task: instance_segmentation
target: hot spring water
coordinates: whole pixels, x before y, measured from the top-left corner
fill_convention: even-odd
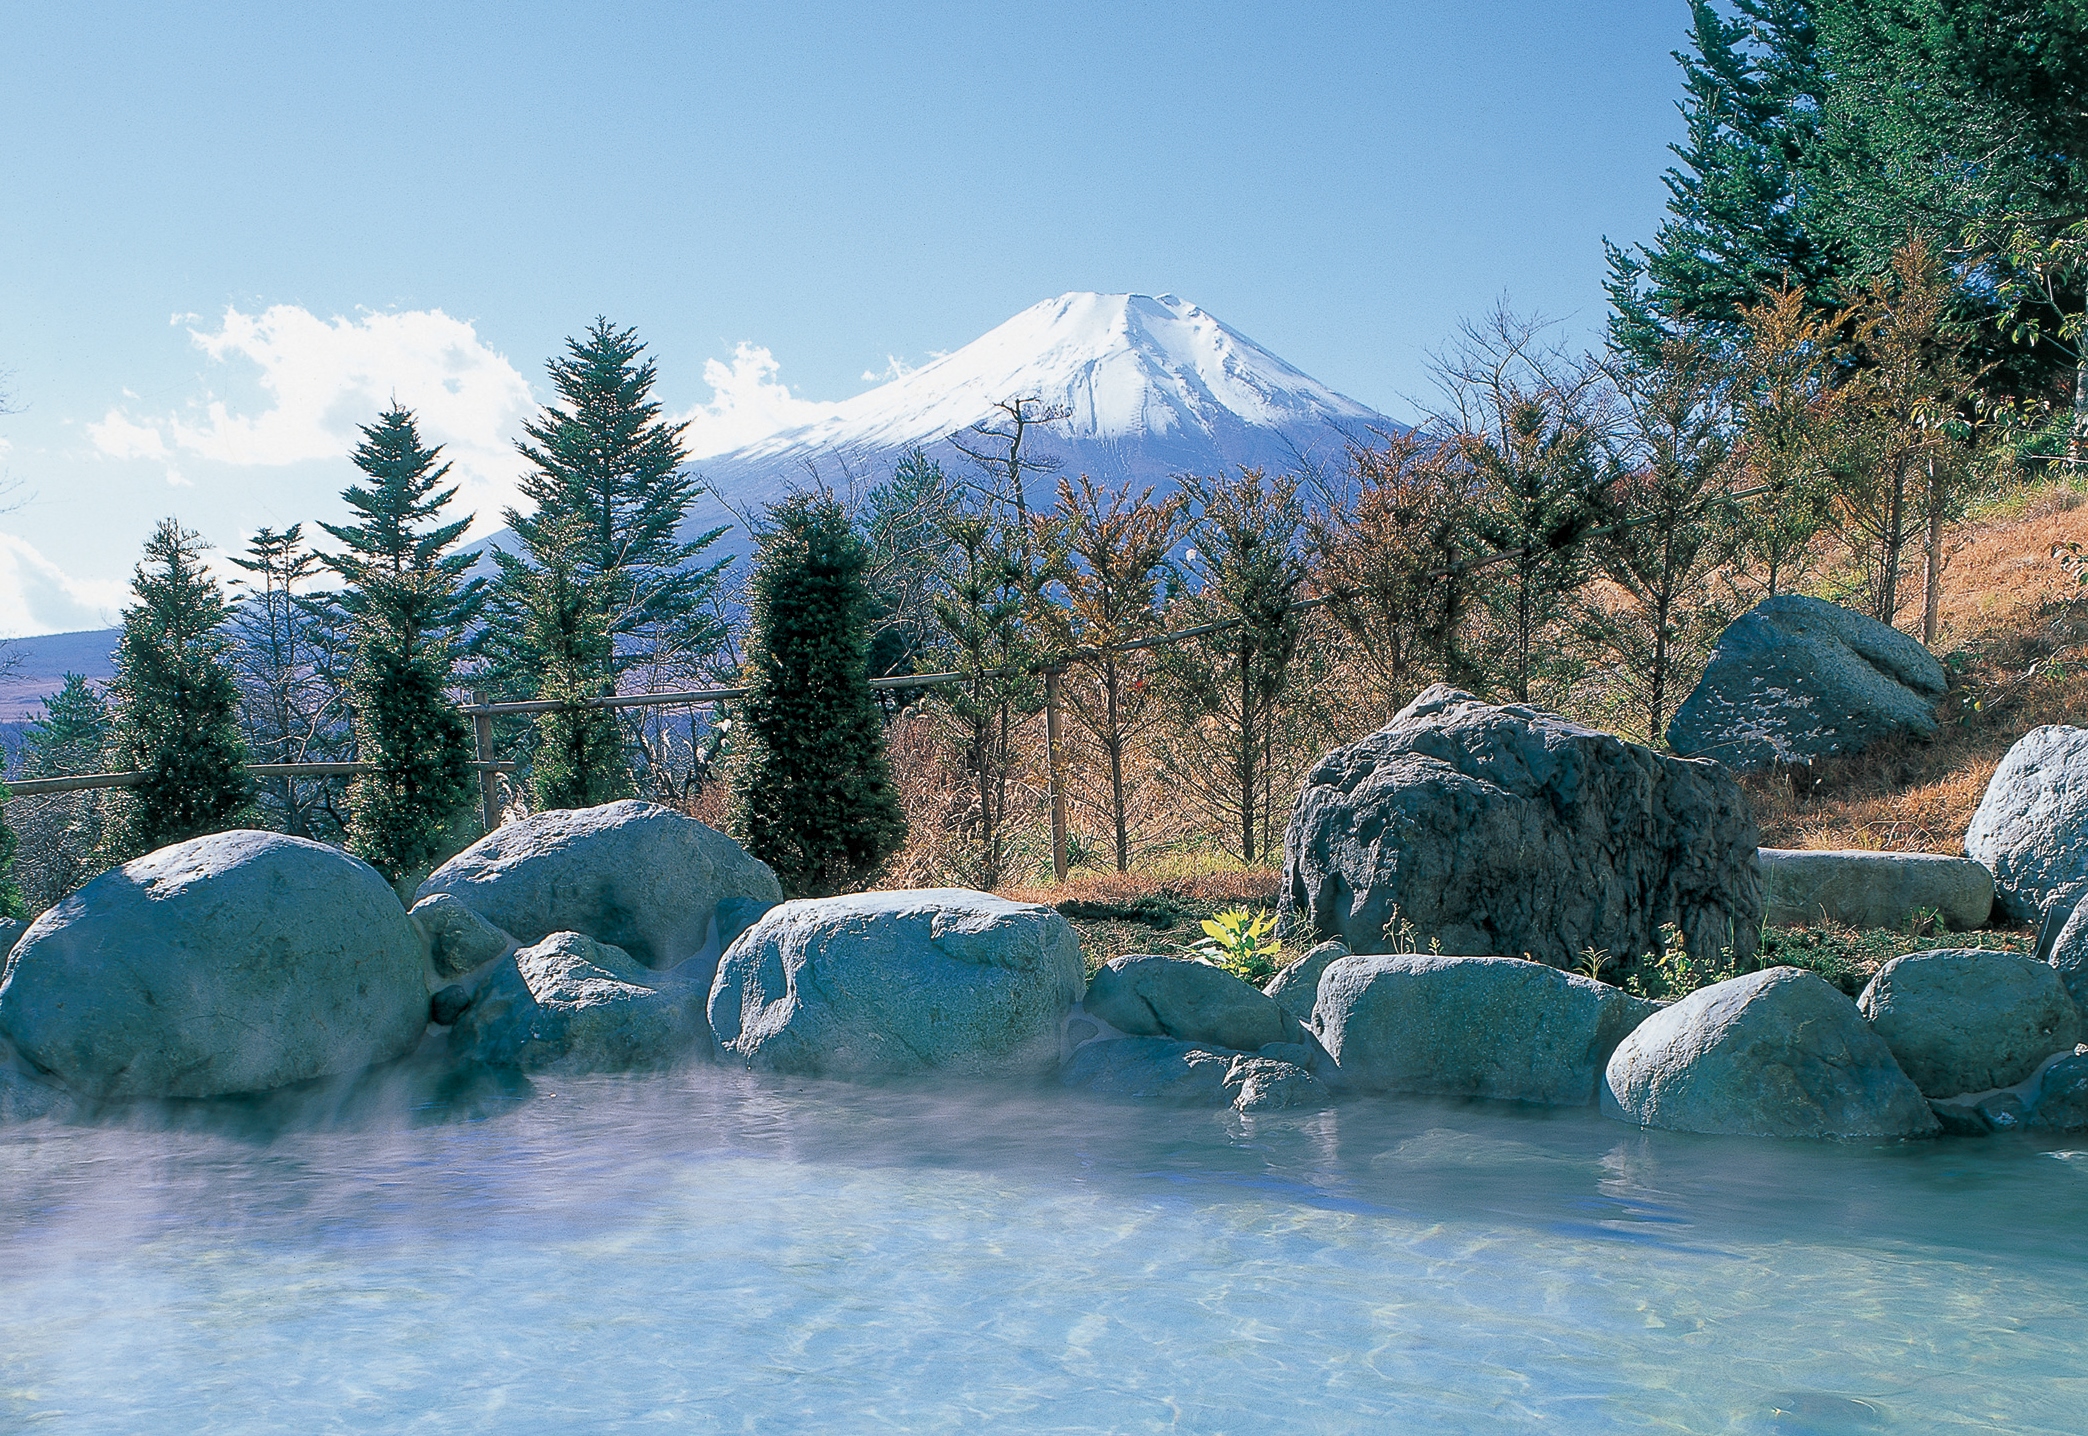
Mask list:
[[[535,1089],[365,1095],[345,1111],[289,1106],[167,1108],[101,1127],[31,1126],[0,1134],[0,1429],[62,1432],[1077,1431],[2078,1432],[2088,1426],[2088,1153],[2027,1136],[1872,1148],[1640,1133],[1587,1112],[1386,1099],[1263,1119],[1109,1106],[1051,1095],[777,1082],[700,1068],[671,1079],[540,1080]]]

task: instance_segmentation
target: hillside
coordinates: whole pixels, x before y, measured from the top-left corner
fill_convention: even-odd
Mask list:
[[[1769,778],[1748,780],[1768,847],[1858,848],[1961,853],[1965,830],[1995,767],[2014,741],[2039,724],[2088,722],[2088,592],[2053,559],[2054,549],[2070,541],[2088,545],[2088,495],[2063,485],[2022,494],[1960,527],[1948,549],[1938,654],[1952,678],[1938,734],[1931,742],[1898,741],[1815,769],[1815,786],[1803,795]]]

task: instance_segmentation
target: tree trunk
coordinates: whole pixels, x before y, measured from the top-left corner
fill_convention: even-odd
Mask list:
[[[1238,774],[1241,786],[1241,832],[1243,861],[1252,864],[1256,856],[1254,828],[1256,761],[1250,648],[1243,639],[1240,657],[1241,669],[1240,675],[1242,706],[1240,712],[1239,750],[1240,758]]]
[[[2069,441],[2069,458],[2071,466],[2078,471],[2088,465],[2088,352],[2084,352],[2077,368],[2072,410],[2072,422]]]
[[[1898,605],[1897,584],[1906,532],[1904,511],[1906,480],[1904,470],[1896,467],[1888,510],[1877,619],[1891,627],[1895,623]]]
[[[1943,506],[1933,459],[1928,465],[1927,504],[1928,508],[1924,552],[1924,607],[1922,629],[1922,643],[1931,649],[1937,644],[1943,555],[1942,550]]]
[[[1120,873],[1128,872],[1128,829],[1123,768],[1124,735],[1121,728],[1117,670],[1113,658],[1105,658],[1104,669],[1107,741],[1106,746],[1110,769],[1116,867]]]

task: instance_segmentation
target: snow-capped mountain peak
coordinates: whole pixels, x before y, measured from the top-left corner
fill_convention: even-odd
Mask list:
[[[1049,441],[1061,449],[1114,451],[1117,468],[1144,446],[1201,451],[1250,430],[1331,430],[1318,440],[1386,423],[1381,415],[1327,388],[1202,309],[1176,296],[1074,292],[1031,306],[970,344],[841,404],[814,423],[788,429],[701,465],[706,471],[737,470],[781,456],[829,454],[850,459],[934,444],[993,415],[996,403],[1023,397],[1068,410],[1068,418],[1048,429]]]

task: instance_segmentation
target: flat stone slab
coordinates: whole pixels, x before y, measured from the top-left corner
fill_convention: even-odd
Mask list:
[[[1994,876],[1985,866],[1971,859],[1940,854],[1875,852],[1856,850],[1813,851],[1764,848],[1758,851],[1763,877],[1766,923],[1775,926],[1807,926],[1827,921],[1854,928],[1899,928],[1918,912],[1936,911],[1951,930],[1972,930],[1986,925],[1994,904]]]

